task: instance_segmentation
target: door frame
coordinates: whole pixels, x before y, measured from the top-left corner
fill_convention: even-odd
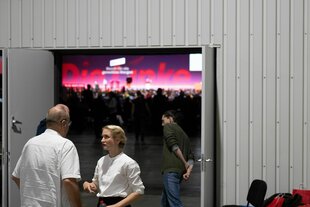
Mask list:
[[[220,176],[216,176],[220,166],[216,164],[216,145],[217,147],[216,138],[216,111],[215,113],[216,105],[216,78],[217,56],[217,49],[221,46],[217,44],[211,44],[213,45],[190,46],[157,47],[145,48],[143,47],[139,48],[135,47],[117,48],[100,48],[90,49],[92,48],[84,49],[74,49],[76,50],[69,49],[57,50],[64,54],[68,53],[73,55],[82,53],[86,51],[89,53],[94,54],[107,53],[104,51],[118,51],[135,49],[133,50],[158,50],[162,51],[174,49],[180,49],[189,50],[194,48],[201,50],[202,58],[202,90],[201,121],[201,152],[199,162],[200,160],[200,176],[201,180],[200,187],[201,190],[200,195],[200,203],[201,207],[215,206],[213,205],[217,203],[219,185]],[[211,52],[212,57],[208,57]],[[50,50],[57,52],[56,50]]]
[[[201,168],[201,207],[215,206],[217,202],[217,192],[219,181],[219,177],[216,172],[218,169],[216,145],[217,145],[216,138],[216,83],[217,53],[217,48],[221,47],[217,45],[207,45],[202,47],[203,66],[202,75],[202,99],[201,128],[201,156],[199,160]]]
[[[8,114],[7,115],[8,108],[7,101],[3,101],[3,100],[7,100],[8,97],[7,92],[7,50],[3,48],[1,48],[2,62],[2,112],[2,147],[2,157],[1,155],[2,162],[1,160],[2,168],[2,173],[1,177],[2,181],[2,206],[8,206],[8,191],[4,189],[8,189],[8,182],[9,180],[8,173],[8,124],[7,120]]]
[[[164,51],[166,49],[181,49],[200,48],[202,53],[203,67],[202,74],[203,86],[202,93],[204,93],[206,85],[205,84],[207,80],[203,79],[205,78],[209,79],[209,75],[205,77],[207,63],[206,61],[208,48],[213,48],[215,51],[214,58],[214,66],[212,70],[211,69],[212,74],[211,78],[212,86],[212,93],[206,94],[202,94],[201,133],[201,149],[202,155],[201,159],[205,161],[211,158],[213,167],[213,172],[211,180],[213,180],[212,189],[212,203],[215,203],[217,199],[219,181],[220,177],[216,175],[215,171],[217,171],[216,167],[220,167],[215,165],[216,153],[215,118],[216,114],[215,113],[207,119],[211,121],[212,126],[207,129],[214,129],[209,133],[208,131],[208,136],[206,136],[205,127],[206,120],[205,113],[207,111],[206,106],[206,98],[212,97],[211,98],[213,104],[210,105],[211,109],[207,109],[212,111],[216,108],[215,103],[216,95],[215,91],[216,87],[216,64],[217,55],[216,51],[219,45],[204,45],[200,46],[163,47],[145,48],[130,47],[126,48],[100,48],[94,49],[90,48],[86,49],[37,49],[40,50],[49,51],[53,53],[54,56],[58,50],[67,51],[78,51],[87,50],[91,51],[98,50],[119,50],[119,51],[128,49],[159,49]],[[10,180],[8,173],[8,120],[8,110],[7,101],[2,106],[3,114],[2,118],[3,122],[2,139],[2,147],[3,151],[2,164],[3,173],[2,178],[2,189],[8,189],[8,183]],[[201,193],[200,197],[201,201],[201,207],[205,207],[206,200],[204,195],[206,187],[210,188],[205,182],[203,185],[205,173],[201,173]],[[214,150],[211,154],[205,153],[207,149],[204,149],[206,140],[203,139],[203,137],[210,137],[212,140]],[[7,77],[7,64],[5,60],[7,59],[7,49],[2,49],[3,69],[3,77]],[[7,78],[3,78],[2,86],[3,90],[3,99],[8,101],[8,96],[7,91],[8,87]],[[2,192],[2,206],[7,206],[8,202],[8,192],[4,190]],[[208,165],[208,162],[201,162],[201,172],[204,170],[206,165]],[[58,92],[55,87],[55,96]]]

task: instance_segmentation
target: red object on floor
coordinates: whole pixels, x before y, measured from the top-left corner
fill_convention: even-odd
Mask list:
[[[302,199],[302,203],[305,204],[309,204],[309,205],[303,205],[306,206],[310,206],[310,195],[310,190],[298,189],[293,189],[292,193],[293,195],[297,194],[301,195]]]

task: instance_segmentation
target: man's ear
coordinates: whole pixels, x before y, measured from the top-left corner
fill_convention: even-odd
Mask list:
[[[65,124],[65,120],[63,120],[62,119],[61,124]]]

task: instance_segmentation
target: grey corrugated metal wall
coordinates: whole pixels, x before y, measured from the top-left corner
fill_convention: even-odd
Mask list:
[[[278,192],[289,192],[294,188],[310,188],[310,170],[309,111],[310,101],[309,78],[310,40],[309,36],[310,20],[310,0],[0,0],[0,47],[19,48],[104,48],[188,46],[198,46],[215,43],[221,45],[218,55],[217,81],[218,85],[219,113],[218,151],[221,163],[220,182],[220,203],[243,203],[250,183],[255,178],[265,179],[268,184],[268,195]]]

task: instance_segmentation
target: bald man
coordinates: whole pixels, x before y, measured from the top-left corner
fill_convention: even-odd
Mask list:
[[[37,125],[36,135],[40,135],[42,133],[46,130],[46,116],[45,118],[41,120],[38,126]],[[68,111],[69,114],[69,108],[66,105],[62,104],[58,104],[56,105],[55,106],[55,107],[61,109],[62,107],[64,111],[65,110]]]
[[[46,116],[46,130],[41,134],[30,139],[25,145],[22,151],[22,153],[12,174],[12,180],[16,183],[20,190],[21,206],[66,206],[81,207],[80,193],[78,185],[78,181],[81,179],[80,172],[79,157],[76,148],[72,142],[66,138],[71,123],[69,113],[69,109],[66,105],[58,104],[57,105],[49,109]]]

